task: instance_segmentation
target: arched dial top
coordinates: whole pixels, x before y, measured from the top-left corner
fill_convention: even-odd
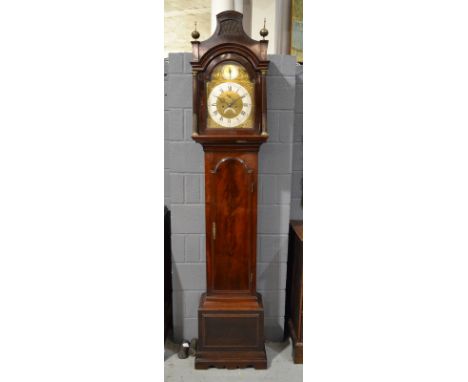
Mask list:
[[[253,128],[254,92],[254,85],[249,75],[243,66],[233,61],[223,61],[215,67],[207,84],[207,90],[208,128]]]

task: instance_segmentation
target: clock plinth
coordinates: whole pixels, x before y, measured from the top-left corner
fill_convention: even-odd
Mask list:
[[[254,296],[243,296],[232,294],[223,295],[219,294],[210,296],[205,293],[201,297],[198,315],[199,329],[199,338],[195,364],[195,369],[206,369],[210,367],[242,368],[251,367],[258,369],[266,369],[267,363],[263,332],[264,322],[264,311],[261,296],[258,294]]]
[[[193,139],[203,146],[205,161],[205,200],[207,291],[201,296],[198,314],[199,335],[195,369],[205,369],[209,367],[237,368],[252,367],[263,370],[268,366],[264,342],[264,312],[262,298],[256,289],[257,209],[258,157],[259,146],[269,138],[266,127],[266,89],[265,76],[268,66],[266,55],[267,40],[255,41],[245,34],[242,27],[242,14],[234,11],[226,11],[217,15],[218,26],[212,37],[202,42],[193,42]]]

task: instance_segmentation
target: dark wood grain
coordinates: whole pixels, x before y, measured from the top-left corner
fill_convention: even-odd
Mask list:
[[[215,168],[209,176],[213,178],[211,192],[213,196],[213,201],[211,205],[213,221],[215,225],[217,238],[212,236],[211,244],[213,261],[213,272],[212,285],[213,291],[220,292],[227,291],[246,292],[250,291],[251,265],[251,251],[248,244],[252,241],[251,232],[252,213],[250,192],[253,187],[252,171],[239,156],[226,156],[216,163]]]
[[[257,184],[257,156],[254,152],[218,151],[205,151],[205,177],[206,203],[205,208],[206,224],[207,278],[208,294],[242,292],[254,295],[256,275],[256,247],[255,242],[256,230]],[[214,237],[213,223],[216,227],[216,238]]]

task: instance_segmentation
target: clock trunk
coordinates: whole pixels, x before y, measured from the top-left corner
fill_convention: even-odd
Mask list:
[[[253,207],[256,203],[256,157],[250,153],[239,154],[235,152],[227,152],[207,152],[205,158],[208,170],[205,189],[209,190],[207,194],[206,211],[207,221],[211,223],[211,231],[208,237],[210,243],[207,254],[212,263],[208,293],[253,293],[254,264],[255,256],[250,245],[255,237],[253,227],[254,212]]]

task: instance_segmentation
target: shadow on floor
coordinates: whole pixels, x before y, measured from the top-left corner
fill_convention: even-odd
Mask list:
[[[288,339],[282,342],[272,342],[268,341],[266,342],[267,362],[268,369],[271,365],[274,359],[281,353],[290,345],[290,342],[289,337]]]
[[[168,338],[165,342],[164,351],[164,361],[175,355],[177,355],[178,351],[179,345],[173,342]]]

